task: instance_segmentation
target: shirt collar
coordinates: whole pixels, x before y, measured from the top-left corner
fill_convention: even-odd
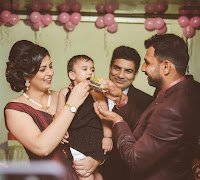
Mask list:
[[[158,92],[157,97],[158,97],[165,92],[165,91],[173,86],[178,83],[185,80],[186,78],[185,74],[184,76],[177,80],[171,83],[162,89]]]

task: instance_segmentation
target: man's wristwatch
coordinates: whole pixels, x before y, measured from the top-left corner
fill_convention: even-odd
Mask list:
[[[74,113],[78,112],[77,111],[77,108],[66,103],[65,105],[69,107],[71,112]]]

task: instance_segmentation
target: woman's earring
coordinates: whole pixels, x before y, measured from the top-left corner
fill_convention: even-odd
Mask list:
[[[27,79],[25,83],[26,89],[26,91],[29,89],[30,83]]]

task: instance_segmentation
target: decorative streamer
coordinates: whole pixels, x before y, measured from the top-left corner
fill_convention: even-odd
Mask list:
[[[107,36],[108,32],[107,31],[107,27],[105,27],[104,30],[104,48],[106,52],[106,56],[108,56],[109,53],[107,49]]]
[[[191,60],[192,54],[193,40],[192,38],[186,38],[186,42],[188,47],[188,54],[189,52],[190,62]],[[186,70],[186,74],[189,75],[190,73],[190,68],[188,63],[188,66]]]
[[[35,31],[35,43],[39,45],[41,45],[41,40],[42,32],[42,28],[40,27],[38,31]]]

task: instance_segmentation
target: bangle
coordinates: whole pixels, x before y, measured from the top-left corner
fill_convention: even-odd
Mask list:
[[[105,162],[105,158],[104,160],[98,165],[103,165]]]
[[[119,109],[128,103],[128,96],[126,96],[126,98],[124,102],[120,104],[115,105],[116,108]]]
[[[197,165],[199,168],[200,164],[194,164],[192,167],[192,171],[195,171]]]
[[[122,97],[122,93],[123,93],[121,89],[119,90],[121,90],[118,102],[114,104],[117,105],[120,103]]]
[[[102,138],[107,138],[114,139],[111,137],[105,137],[105,136]]]

